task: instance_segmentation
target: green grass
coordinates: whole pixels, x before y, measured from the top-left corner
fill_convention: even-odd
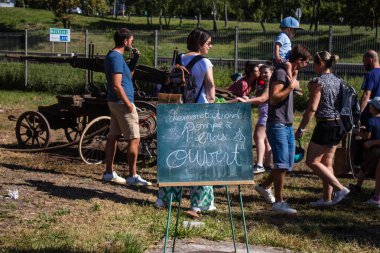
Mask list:
[[[23,187],[20,191],[21,200],[13,202],[5,200],[0,202],[0,224],[13,224],[5,230],[0,230],[0,244],[3,252],[143,252],[152,245],[161,244],[165,229],[167,210],[157,210],[153,206],[157,188],[153,187],[146,190],[107,185],[107,189],[99,180],[104,165],[86,166],[73,155],[70,160],[61,159],[62,155],[42,153],[26,154],[2,151],[0,155],[0,173],[6,175],[13,168],[11,173],[19,173],[15,181],[0,181],[6,187]],[[286,179],[285,194],[288,203],[300,212],[294,216],[280,215],[271,211],[269,205],[255,193],[252,186],[242,186],[249,240],[251,244],[285,248],[300,252],[380,252],[379,235],[379,217],[378,209],[363,204],[374,187],[374,180],[365,180],[362,194],[353,194],[341,204],[328,208],[311,208],[307,202],[320,198],[322,192],[320,180],[301,162]],[[226,240],[231,241],[230,226],[227,213],[227,207],[224,189],[215,189],[217,212],[204,213],[200,220],[207,224],[204,228],[187,228],[180,226],[178,233],[179,238],[194,238],[199,237],[212,240]],[[33,110],[39,105],[55,104],[55,96],[45,93],[10,91],[0,91],[1,108],[18,111]],[[237,187],[230,187],[235,229],[238,242],[244,242],[244,238]],[[148,178],[155,178],[157,168],[139,168],[142,176]],[[303,139],[305,147],[308,142],[315,122],[311,122]],[[37,185],[31,183],[41,175],[49,175],[48,179]],[[170,236],[174,236],[174,221],[177,213],[174,208],[170,230]],[[132,198],[128,192],[139,191],[144,197],[140,199]],[[13,124],[1,129],[3,134],[13,133]],[[297,111],[295,119],[295,127],[299,124],[302,115]],[[343,185],[353,182],[352,178],[340,179]],[[179,222],[192,220],[182,213]],[[189,200],[185,197],[183,203],[184,207],[189,206]],[[70,190],[73,186],[78,187],[76,193]],[[1,121],[7,116],[0,113]],[[30,207],[34,208],[33,212],[27,211]],[[15,167],[5,167],[8,163]],[[184,196],[189,196],[187,189]],[[120,198],[127,199],[120,203]],[[36,195],[30,195],[34,190]]]

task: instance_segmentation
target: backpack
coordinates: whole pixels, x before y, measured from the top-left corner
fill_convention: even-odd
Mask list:
[[[354,88],[350,86],[347,82],[342,79],[340,79],[340,88],[342,96],[342,108],[340,112],[340,116],[345,132],[350,132],[354,126],[358,124],[360,119],[360,107],[357,94]]]
[[[199,91],[196,84],[195,79],[192,75],[191,72],[192,67],[199,61],[205,57],[201,55],[195,56],[185,67],[181,63],[181,54],[176,56],[175,65],[169,74],[168,78],[164,85],[163,84],[160,90],[160,93],[181,94],[182,99],[183,103],[196,103],[199,98],[201,91],[203,87],[203,83]]]

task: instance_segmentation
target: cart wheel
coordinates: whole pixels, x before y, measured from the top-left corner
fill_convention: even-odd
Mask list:
[[[49,145],[50,137],[50,126],[47,120],[41,113],[33,111],[27,111],[20,116],[17,121],[15,130],[16,132],[16,136],[18,143],[21,147],[30,149],[39,148],[44,148]]]
[[[86,126],[88,122],[88,118],[85,116],[82,116],[75,118],[75,124],[64,129],[64,131],[66,138],[69,142],[73,142],[79,140],[82,133]]]
[[[105,147],[107,139],[107,135],[109,130],[110,120],[110,116],[100,116],[91,121],[84,130],[81,136],[79,144],[79,150],[80,156],[85,163],[90,164],[99,164],[105,161]]]
[[[156,107],[153,105],[149,103],[141,101],[136,101],[135,103],[139,117],[140,138],[142,139],[149,138],[153,138],[156,133],[157,127],[157,122]]]
[[[154,138],[150,138],[146,139],[141,139],[139,149],[139,156],[141,156],[141,158],[144,164],[148,166],[153,166],[157,164],[157,140]]]

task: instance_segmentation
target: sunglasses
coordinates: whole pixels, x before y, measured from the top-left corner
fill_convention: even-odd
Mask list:
[[[212,46],[212,42],[210,41],[208,41],[204,43],[208,46]]]

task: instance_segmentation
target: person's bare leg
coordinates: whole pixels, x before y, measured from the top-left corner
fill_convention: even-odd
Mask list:
[[[266,189],[270,188],[274,180],[274,173],[273,171],[275,170],[272,170],[269,174],[264,180],[261,184],[262,187]]]
[[[127,158],[129,169],[129,173],[130,177],[135,177],[137,174],[137,167],[138,149],[140,141],[140,138],[136,138],[128,141],[127,152]]]
[[[265,153],[264,166],[269,167],[270,167],[272,156],[272,152],[271,147],[267,138],[266,137],[264,142],[265,144]]]
[[[105,164],[106,162],[105,168],[105,172],[108,173],[113,173],[113,167],[114,159],[116,151],[117,140],[117,136],[113,135],[108,135],[105,149]]]
[[[322,158],[321,163],[325,165],[328,170],[333,174],[333,160],[336,148],[336,146],[333,146],[329,151],[322,156]],[[325,201],[330,201],[332,200],[332,196],[333,188],[331,185],[324,181],[323,182],[323,191],[324,195],[323,197]]]
[[[338,190],[342,190],[344,187],[338,180],[333,173],[333,172],[328,169],[321,161],[322,161],[322,157],[325,153],[330,152],[336,153],[335,152],[335,150],[336,146],[330,148],[330,147],[323,146],[315,143],[314,142],[310,142],[308,149],[306,161],[307,166],[308,166],[322,179],[324,183],[331,185],[334,188]]]
[[[265,127],[260,125],[256,125],[254,132],[254,139],[256,146],[257,160],[257,164],[263,166],[265,151],[265,142],[264,142],[266,137],[265,130],[266,129]]]
[[[275,202],[282,202],[283,200],[283,190],[285,181],[286,171],[287,170],[281,169],[275,169],[271,171],[274,171],[273,177],[274,189]]]

